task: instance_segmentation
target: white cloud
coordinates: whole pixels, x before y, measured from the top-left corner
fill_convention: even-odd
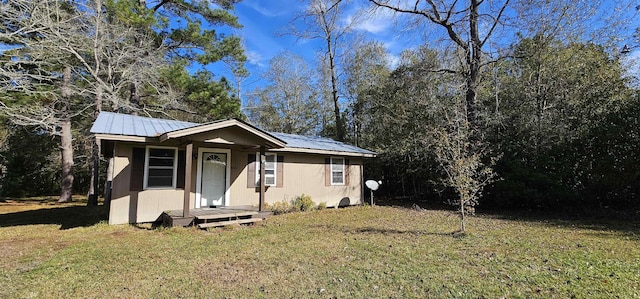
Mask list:
[[[244,4],[262,15],[270,17],[274,17],[279,15],[277,14],[255,2],[254,2],[247,1],[242,3]]]
[[[396,69],[400,64],[401,60],[401,58],[399,55],[389,54],[388,55],[389,63],[390,63],[389,67],[392,69]]]
[[[393,39],[382,41],[383,46],[387,49],[388,52],[393,52],[397,50],[398,46],[398,44],[395,38]]]
[[[267,17],[278,17],[283,16],[289,14],[292,7],[291,0],[278,0],[280,1],[273,0],[269,0],[268,8],[262,5],[267,1],[257,0],[248,0],[241,2],[241,5],[245,5],[254,10],[260,14]]]
[[[245,54],[247,57],[248,64],[249,63],[259,67],[263,67],[266,66],[265,62],[265,58],[260,53],[253,51],[247,49],[246,51],[245,49]]]
[[[363,22],[358,23],[354,27],[354,29],[364,31],[375,34],[378,34],[385,31],[389,28],[391,24],[390,23],[385,21],[386,20],[374,19],[368,19]]]
[[[363,8],[357,8],[354,12],[346,17],[344,21],[345,24],[350,24],[354,30],[363,31],[374,34],[380,34],[390,29],[394,23],[394,14],[392,11],[384,9],[377,9],[368,11]]]

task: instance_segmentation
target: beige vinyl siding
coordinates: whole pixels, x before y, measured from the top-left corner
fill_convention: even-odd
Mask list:
[[[348,198],[351,205],[362,203],[361,174],[362,158],[348,157],[350,162],[348,166],[349,179],[346,185],[330,186],[325,186],[326,172],[325,163],[326,155],[278,152],[278,156],[284,156],[284,162],[280,170],[282,174],[282,182],[277,183],[283,187],[266,187],[266,202],[270,204],[279,201],[285,200],[289,201],[302,194],[308,194],[316,204],[324,202],[330,207],[339,205],[342,199]],[[181,210],[183,206],[183,189],[153,189],[138,191],[130,191],[132,152],[133,147],[145,147],[143,143],[129,143],[117,142],[115,146],[113,191],[109,219],[110,224],[136,223],[157,221],[164,210]],[[257,206],[259,201],[259,193],[257,188],[247,188],[247,181],[248,173],[247,158],[250,154],[255,155],[255,150],[243,151],[234,148],[231,155],[230,188],[230,201],[227,205],[248,205]],[[195,200],[197,169],[197,159],[193,159],[191,197],[190,207],[195,207]],[[206,144],[199,144],[200,147],[207,147]]]
[[[154,189],[139,191],[129,191],[129,186],[131,179],[131,172],[132,148],[145,146],[141,144],[117,143],[115,147],[114,166],[114,174],[112,200],[109,215],[109,224],[116,224],[150,222],[157,221],[164,210],[177,210],[182,209],[183,203],[183,190],[170,188],[168,189]],[[191,206],[194,206],[195,200],[195,193],[191,193]],[[192,180],[192,190],[195,190],[195,180]],[[195,178],[196,171],[194,166],[192,174]]]
[[[268,187],[266,193],[266,202],[270,204],[278,201],[294,199],[298,195],[305,194],[310,195],[313,201],[317,203],[324,202],[329,206],[337,206],[343,198],[349,198],[349,204],[353,205],[362,203],[361,176],[361,158],[350,157],[349,173],[350,177],[348,184],[336,186],[325,186],[325,160],[327,156],[321,155],[288,153],[278,152],[278,155],[284,155],[282,188]],[[248,188],[246,183],[247,173],[247,155],[251,152],[246,152],[233,155],[232,162],[231,176],[237,181],[231,183],[231,205],[258,205],[258,188]]]

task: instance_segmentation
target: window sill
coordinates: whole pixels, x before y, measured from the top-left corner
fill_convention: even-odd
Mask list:
[[[166,187],[148,187],[143,189],[143,191],[150,190],[178,190],[178,188],[170,186]]]

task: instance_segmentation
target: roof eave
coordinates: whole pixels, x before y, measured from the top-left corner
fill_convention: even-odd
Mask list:
[[[303,148],[283,147],[285,148],[273,149],[272,151],[277,152],[281,152],[304,153],[309,153],[325,155],[344,156],[358,157],[369,158],[374,158],[378,155],[375,153],[365,153],[357,152],[335,151],[329,150],[313,149]]]
[[[94,133],[95,138],[99,141],[100,140],[120,141],[131,142],[148,142],[153,138],[141,136],[124,135],[98,133]]]

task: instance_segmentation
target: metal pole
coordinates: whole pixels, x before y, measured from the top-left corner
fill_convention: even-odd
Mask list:
[[[261,212],[263,211],[265,204],[265,195],[266,191],[265,182],[265,162],[266,160],[265,147],[263,144],[260,148],[260,162],[259,160],[260,166],[260,183],[259,204],[258,211]]]
[[[373,190],[369,191],[371,192],[371,206],[374,206],[374,201]]]

